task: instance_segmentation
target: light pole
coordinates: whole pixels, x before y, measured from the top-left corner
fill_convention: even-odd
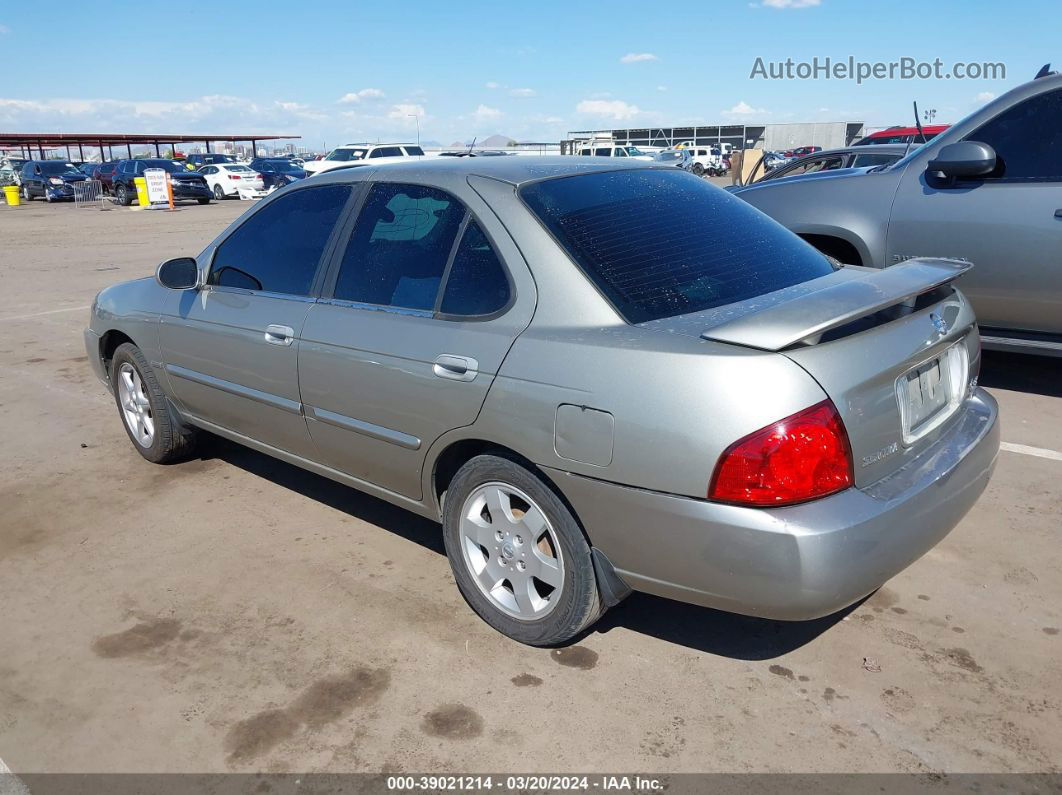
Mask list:
[[[937,109],[926,109],[923,113],[924,120],[928,123],[932,123],[935,118],[937,114]]]
[[[418,149],[420,146],[420,138],[419,119],[419,115],[415,114],[407,114],[408,117],[412,117],[416,120],[417,137],[417,141]]]

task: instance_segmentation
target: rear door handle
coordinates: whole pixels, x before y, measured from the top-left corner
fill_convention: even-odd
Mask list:
[[[1058,209],[1056,209],[1054,213],[1054,217],[1058,218],[1062,218],[1062,208]]]
[[[278,345],[287,346],[291,345],[294,339],[294,330],[290,327],[281,325],[271,324],[265,328],[264,338],[267,343]]]
[[[441,354],[434,360],[433,369],[434,374],[438,377],[461,381],[473,381],[478,374],[478,362],[474,358],[448,354]]]

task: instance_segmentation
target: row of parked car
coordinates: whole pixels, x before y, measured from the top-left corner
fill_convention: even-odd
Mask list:
[[[90,179],[99,181],[105,194],[114,196],[118,203],[128,207],[136,197],[135,179],[150,169],[160,169],[169,173],[175,200],[195,200],[202,204],[231,197],[238,197],[247,191],[259,195],[306,177],[306,171],[289,158],[256,158],[246,165],[238,163],[229,155],[206,155],[211,160],[192,171],[195,161],[178,161],[160,158],[125,159],[100,163],[90,162],[77,163],[59,160],[41,160],[9,159],[14,184],[19,185],[22,198],[27,201],[42,197],[47,202],[74,198],[74,184]]]

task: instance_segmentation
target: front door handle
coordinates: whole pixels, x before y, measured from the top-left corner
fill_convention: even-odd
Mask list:
[[[294,330],[290,327],[281,325],[271,324],[265,328],[264,338],[267,343],[278,345],[287,346],[291,345],[294,340]]]
[[[434,360],[433,369],[434,374],[438,377],[461,381],[473,381],[478,374],[478,362],[474,358],[448,354],[441,354]]]

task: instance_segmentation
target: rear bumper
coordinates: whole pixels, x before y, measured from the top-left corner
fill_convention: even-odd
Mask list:
[[[620,486],[558,471],[550,473],[575,508],[595,547],[607,556],[621,578],[633,589],[741,614],[788,620],[803,620],[828,615],[861,599],[926,553],[960,521],[987,486],[1000,447],[996,402],[981,389],[965,404],[961,414],[933,447],[906,467],[865,489],[852,489],[808,504],[776,509],[741,508]]]

